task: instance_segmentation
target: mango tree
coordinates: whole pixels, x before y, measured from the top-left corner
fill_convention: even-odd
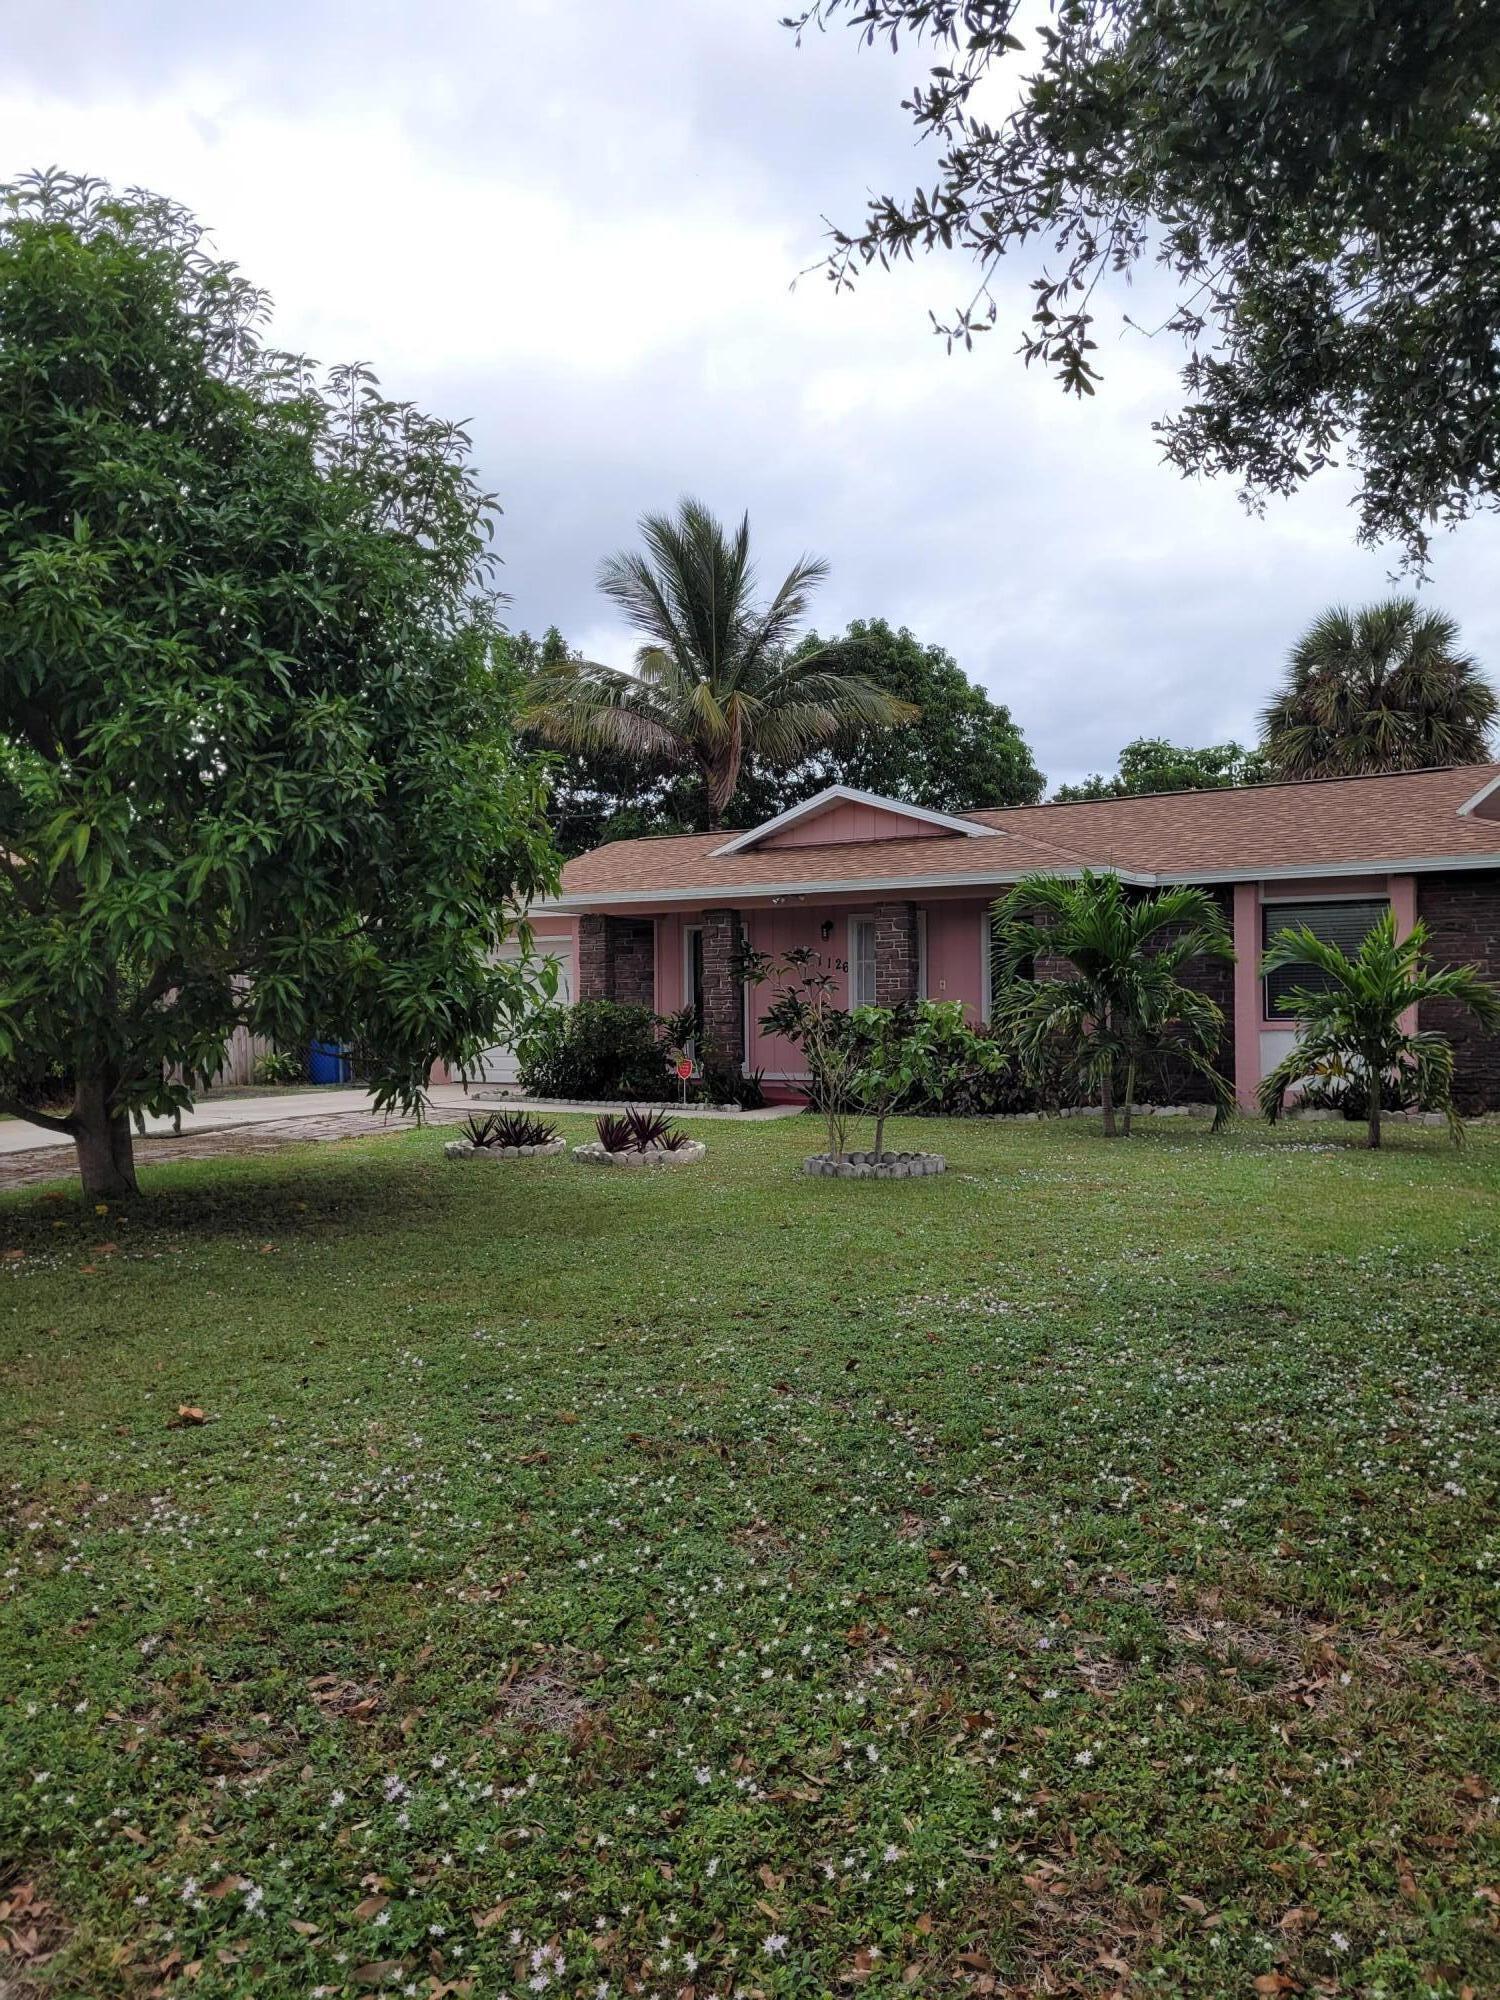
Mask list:
[[[476,480],[464,431],[386,397],[360,367],[327,374],[262,343],[268,301],[233,266],[210,257],[194,219],[167,200],[52,172],[0,190],[0,1110],[72,1137],[85,1189],[98,1196],[133,1190],[132,1115],[181,1112],[240,1026],[289,1046],[319,1035],[358,1038],[372,1051],[376,1105],[418,1105],[433,1061],[468,1062],[522,997],[530,975],[496,953],[516,910],[554,878],[541,777],[512,745],[510,670],[497,661],[491,500]]]

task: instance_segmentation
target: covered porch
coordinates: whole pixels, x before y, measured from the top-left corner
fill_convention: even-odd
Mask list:
[[[759,1026],[771,992],[747,987],[739,972],[743,948],[778,959],[795,948],[812,953],[809,969],[829,976],[837,1006],[890,1005],[917,998],[961,1001],[974,1021],[988,1018],[990,979],[990,897],[933,893],[919,900],[853,895],[831,901],[820,896],[746,899],[733,906],[586,913],[578,917],[575,997],[647,1006],[664,1015],[692,1007],[700,1029],[700,1042],[749,1074],[760,1071],[769,1095],[795,1095],[806,1071],[798,1051]]]

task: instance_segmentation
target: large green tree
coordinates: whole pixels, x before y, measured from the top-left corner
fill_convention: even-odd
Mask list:
[[[837,665],[917,711],[914,720],[817,751],[788,769],[778,769],[752,753],[742,758],[738,782],[724,816],[727,825],[751,826],[837,782],[941,810],[1033,802],[1044,782],[1011,712],[969,679],[948,652],[880,619],[854,620],[839,638],[804,637],[800,649]],[[573,855],[603,841],[643,834],[692,830],[707,823],[704,783],[696,772],[656,772],[622,751],[608,747],[552,752],[550,816],[558,846]],[[523,632],[507,640],[508,653],[527,680],[543,679],[559,662],[581,658],[554,626],[539,640]]]
[[[545,744],[539,732],[528,731],[528,739],[543,749],[548,787],[548,817],[557,847],[564,857],[580,854],[606,841],[648,834],[691,830],[702,818],[701,784],[692,798],[693,781],[644,767],[639,759],[612,747],[561,749]],[[505,636],[504,654],[519,676],[518,702],[524,709],[533,701],[535,689],[553,680],[559,669],[583,662],[584,657],[553,625],[538,639],[525,631]]]
[[[131,1114],[181,1110],[238,1025],[293,1045],[316,1034],[360,1037],[374,1055],[379,1102],[416,1104],[435,1059],[466,1063],[522,994],[525,974],[491,961],[516,905],[553,879],[539,773],[515,753],[507,718],[512,676],[497,660],[490,574],[491,503],[475,481],[463,431],[386,398],[358,368],[327,377],[262,343],[268,301],[231,266],[209,257],[195,221],[169,201],[55,173],[20,180],[0,199],[0,1108],[73,1137],[85,1188],[98,1195],[134,1189]]]
[[[936,644],[925,644],[904,627],[895,630],[885,619],[853,620],[841,636],[824,640],[812,632],[803,643],[803,651],[817,654],[916,710],[915,721],[817,752],[793,776],[795,795],[806,796],[828,784],[841,783],[941,811],[1030,803],[1040,796],[1043,782],[1024,737],[1008,711],[968,678],[952,655]]]
[[[1271,773],[1263,753],[1232,742],[1201,748],[1180,747],[1160,738],[1138,738],[1123,746],[1116,775],[1094,774],[1076,784],[1058,786],[1053,796],[1058,802],[1109,799],[1188,790],[1220,789],[1265,782]]]
[[[771,768],[790,768],[820,744],[843,742],[914,719],[913,710],[820,652],[797,647],[811,592],[828,572],[822,558],[802,557],[764,604],[757,600],[748,515],[729,531],[700,502],[686,497],[674,515],[648,514],[639,523],[644,549],[616,553],[600,566],[599,586],[643,637],[633,672],[568,658],[532,682],[524,715],[527,726],[560,750],[624,754],[646,772],[683,772],[700,780],[706,826],[721,827],[747,757]]]
[[[842,286],[872,262],[886,265],[934,248],[965,251],[979,270],[978,292],[937,325],[949,341],[968,345],[998,317],[990,283],[1006,257],[1026,259],[1033,301],[1020,345],[1076,393],[1094,393],[1096,293],[1154,260],[1170,293],[1164,324],[1186,344],[1182,404],[1157,426],[1167,457],[1185,471],[1234,474],[1253,498],[1289,492],[1335,460],[1354,471],[1362,539],[1399,541],[1420,562],[1433,525],[1500,502],[1500,40],[1493,6],[1466,0],[1058,0],[1030,26],[1020,0],[813,0],[788,26],[849,22],[865,41],[928,45],[905,107],[938,156],[914,194],[873,197],[861,225],[836,232],[829,273]]]
[[[1263,715],[1264,753],[1275,774],[1289,778],[1321,778],[1429,768],[1486,761],[1490,751],[1490,733],[1500,708],[1493,685],[1459,643],[1457,626],[1450,617],[1401,596],[1354,612],[1339,606],[1321,615],[1299,640],[1290,657],[1285,682]]]

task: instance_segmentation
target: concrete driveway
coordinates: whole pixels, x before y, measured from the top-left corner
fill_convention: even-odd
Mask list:
[[[182,1117],[181,1128],[183,1135],[238,1126],[333,1115],[365,1113],[375,1118],[367,1091],[361,1088],[332,1088],[208,1099]],[[18,1119],[0,1120],[0,1160],[8,1153],[28,1152],[50,1146],[72,1147],[68,1136],[49,1132]],[[177,1130],[170,1119],[146,1119],[146,1133],[150,1136],[171,1136]],[[462,1092],[446,1085],[432,1092],[435,1103],[441,1097],[462,1098]]]

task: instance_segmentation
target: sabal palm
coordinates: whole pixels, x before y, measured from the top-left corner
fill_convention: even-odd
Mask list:
[[[1260,1083],[1260,1110],[1273,1123],[1280,1115],[1288,1092],[1312,1080],[1357,1081],[1367,1091],[1369,1146],[1380,1147],[1383,1102],[1405,1091],[1430,1108],[1446,1110],[1455,1142],[1462,1138],[1462,1123],[1452,1105],[1453,1051],[1446,1037],[1432,1030],[1407,1030],[1402,1023],[1407,1011],[1429,1001],[1450,1001],[1470,1011],[1487,1029],[1500,1025],[1500,993],[1471,967],[1433,968],[1426,959],[1427,933],[1420,921],[1398,942],[1394,915],[1388,912],[1373,927],[1352,957],[1304,928],[1283,929],[1273,939],[1262,964],[1262,975],[1289,968],[1306,968],[1321,974],[1322,986],[1295,989],[1281,998],[1279,1008],[1296,1019],[1303,1029],[1296,1047]]]
[[[720,827],[747,753],[780,768],[797,763],[814,747],[914,719],[918,712],[867,681],[835,670],[826,651],[794,659],[791,648],[814,588],[828,572],[823,559],[802,557],[766,604],[756,603],[748,514],[731,535],[701,502],[684,498],[675,516],[648,513],[640,522],[644,551],[618,553],[601,564],[598,586],[623,610],[644,639],[632,673],[588,662],[565,662],[536,681],[522,721],[546,740],[567,750],[621,752],[654,769],[696,767],[703,781],[710,826]]]
[[[1059,1060],[1099,1094],[1106,1135],[1115,1137],[1115,1082],[1124,1078],[1124,1134],[1129,1135],[1135,1079],[1142,1064],[1171,1054],[1209,1083],[1218,1129],[1233,1104],[1232,1086],[1212,1061],[1223,1032],[1223,1012],[1209,996],[1183,981],[1189,962],[1207,957],[1233,960],[1233,945],[1222,912],[1209,892],[1184,885],[1149,896],[1131,895],[1116,875],[1085,870],[1077,880],[1043,874],[1023,878],[994,908],[1005,979],[997,1010],[1027,1071],[1039,1076]],[[1022,967],[1051,959],[1067,960],[1075,969],[1072,977],[1024,978]]]
[[[1455,621],[1437,611],[1421,610],[1412,598],[1397,598],[1354,612],[1336,606],[1316,620],[1293,650],[1284,687],[1263,715],[1264,748],[1275,769],[1286,778],[1313,778],[1411,770],[1485,761],[1498,706],[1495,690],[1472,659],[1460,651]]]

